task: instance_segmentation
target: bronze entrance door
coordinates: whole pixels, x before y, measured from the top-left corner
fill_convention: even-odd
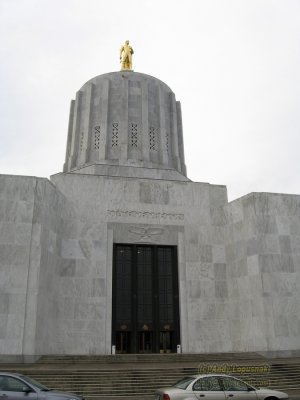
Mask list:
[[[178,273],[176,247],[172,246],[159,246],[114,244],[112,322],[112,344],[116,346],[116,353],[163,353],[176,352],[176,346],[180,343],[179,320]]]

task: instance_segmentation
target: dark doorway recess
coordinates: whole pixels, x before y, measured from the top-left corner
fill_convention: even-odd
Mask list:
[[[177,248],[173,246],[163,246],[114,244],[113,271],[112,344],[116,346],[116,353],[163,353],[176,352],[177,344],[180,344],[179,321],[178,270],[177,259]]]

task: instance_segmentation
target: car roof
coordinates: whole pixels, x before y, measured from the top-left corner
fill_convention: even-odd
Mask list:
[[[0,375],[10,376],[15,377],[23,377],[23,375],[18,373],[4,372],[0,371]]]
[[[192,374],[194,375],[190,375],[188,376],[192,377],[196,379],[197,378],[212,377],[212,376],[217,377],[231,377],[235,379],[240,379],[235,377],[234,377],[230,375],[224,374]]]

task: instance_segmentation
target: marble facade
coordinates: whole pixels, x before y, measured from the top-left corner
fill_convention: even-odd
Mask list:
[[[225,186],[191,182],[186,176],[184,157],[180,105],[172,91],[162,82],[144,74],[119,72],[102,75],[91,80],[81,88],[71,106],[66,161],[63,172],[48,179],[22,176],[0,175],[0,360],[49,354],[111,354],[112,260],[113,243],[145,243],[177,246],[178,254],[181,344],[183,353],[238,352],[298,352],[300,339],[300,195],[252,193],[229,203]]]

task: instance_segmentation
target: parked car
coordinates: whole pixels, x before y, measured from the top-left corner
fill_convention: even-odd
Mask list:
[[[155,392],[155,400],[199,400],[203,399],[216,400],[223,400],[227,399],[238,400],[279,400],[288,399],[288,395],[285,393],[265,388],[256,388],[234,377],[227,375],[192,375],[184,378],[171,387],[159,389]]]
[[[48,389],[48,388],[35,380],[23,375],[14,373],[8,373],[0,372],[0,399],[3,400],[85,400],[81,396],[70,393],[53,390]]]

